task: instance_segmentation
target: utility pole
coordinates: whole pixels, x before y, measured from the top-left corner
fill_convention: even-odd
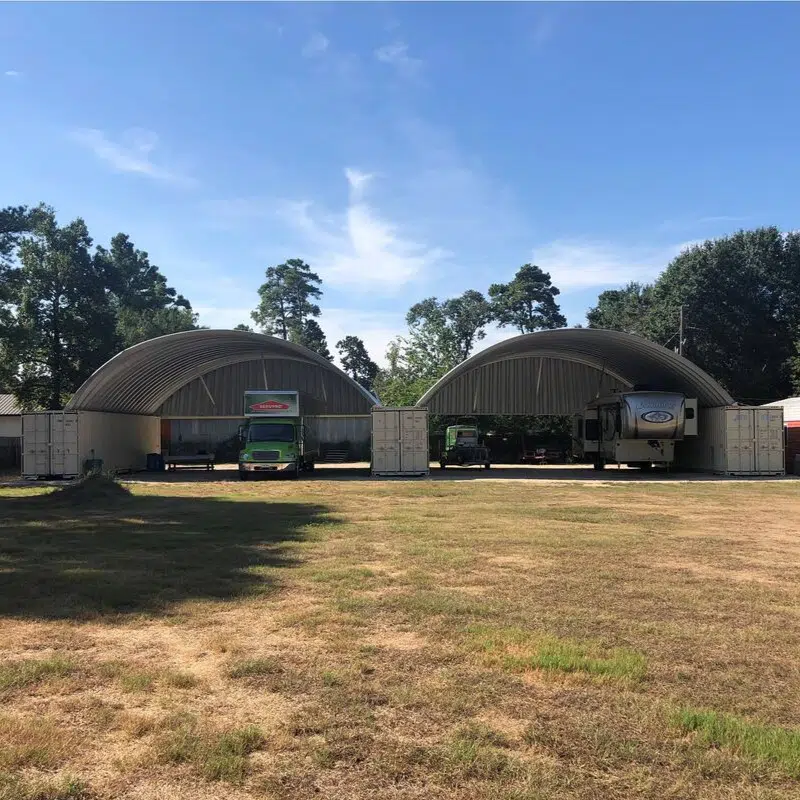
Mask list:
[[[679,340],[679,355],[683,356],[684,338],[684,307],[682,304],[680,307]]]

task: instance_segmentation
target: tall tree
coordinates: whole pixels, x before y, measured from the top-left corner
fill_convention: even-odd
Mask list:
[[[333,357],[328,348],[326,336],[317,321],[312,318],[307,318],[303,322],[301,327],[296,324],[292,325],[289,330],[289,340],[297,344],[302,345],[324,357],[328,360],[332,360]]]
[[[384,405],[393,406],[407,406],[414,405],[435,380],[445,373],[437,374],[436,368],[421,362],[418,353],[408,347],[407,341],[400,336],[388,344],[386,355],[387,366],[379,370],[372,389]]]
[[[351,377],[368,391],[372,391],[375,380],[379,370],[378,365],[371,359],[363,341],[359,337],[351,335],[345,337],[336,343],[336,348],[339,354],[343,369]]]
[[[601,293],[596,306],[587,311],[588,327],[615,330],[647,336],[648,315],[651,310],[653,286],[632,282],[621,290],[608,290]]]
[[[489,289],[495,319],[501,327],[514,327],[521,333],[531,333],[538,330],[564,327],[567,322],[554,298],[560,294],[559,289],[551,284],[551,276],[535,265],[525,264],[518,271],[512,281],[506,284],[492,284]]]
[[[798,336],[798,283],[800,279],[797,235],[784,235],[775,227],[743,231],[689,248],[674,259],[655,283],[648,323],[653,339],[663,344],[677,342],[680,308],[683,307],[685,326],[684,354],[722,383],[737,399],[749,401],[768,400],[787,395],[791,390],[791,361]]]
[[[320,316],[320,308],[314,301],[322,297],[321,280],[317,274],[311,271],[310,266],[300,259],[291,259],[286,262],[266,269],[266,281],[258,290],[260,301],[258,306],[251,314],[252,318],[265,333],[276,335],[288,340],[293,330],[296,337],[302,337],[306,320]]]
[[[253,332],[253,328],[243,323],[240,323],[233,327],[233,331],[248,332]]]
[[[129,347],[148,338],[197,328],[197,319],[188,300],[169,285],[157,266],[151,263],[147,252],[137,249],[126,234],[120,233],[112,238],[110,250],[98,246],[95,256],[101,269],[105,272],[106,282],[117,316],[117,331],[121,347]]]
[[[33,233],[22,240],[19,248],[20,258],[18,306],[14,327],[16,334],[11,343],[15,363],[19,365],[15,379],[14,392],[25,406],[36,405],[53,410],[60,409],[66,397],[113,353],[115,317],[105,289],[105,276],[90,252],[92,242],[85,224],[80,218],[60,228],[51,209],[37,215],[33,225]]]

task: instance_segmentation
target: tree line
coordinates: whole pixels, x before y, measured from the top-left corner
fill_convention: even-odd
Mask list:
[[[82,218],[60,227],[53,209],[43,204],[33,208],[21,206],[0,209],[0,390],[13,392],[25,408],[59,409],[94,370],[123,349],[156,336],[199,328],[189,300],[170,286],[158,267],[122,232],[112,238],[108,247],[94,243]],[[725,386],[737,400],[771,400],[800,390],[800,232],[785,233],[771,227],[739,232],[689,248],[672,260],[653,284],[632,283],[622,289],[604,291],[587,314],[588,326],[629,332],[681,351]],[[349,334],[334,344],[344,371],[388,405],[412,405],[434,381],[472,354],[491,324],[523,334],[566,326],[550,275],[534,264],[524,264],[508,283],[491,283],[485,293],[473,288],[451,298],[428,297],[412,305],[406,315],[407,331],[389,343],[383,368],[378,367],[359,336]],[[307,347],[329,360],[334,359],[319,321],[322,280],[303,259],[292,259],[267,268],[251,318],[258,330]],[[685,324],[682,342],[678,340],[681,307]],[[236,330],[254,330],[249,325],[239,324]]]
[[[19,206],[0,209],[0,390],[13,393],[24,408],[60,409],[73,393],[100,365],[125,348],[159,335],[197,328],[197,319],[188,300],[173,289],[145,251],[139,250],[124,232],[112,237],[108,247],[94,244],[83,219],[78,218],[61,227],[52,208],[43,204],[34,208]]]

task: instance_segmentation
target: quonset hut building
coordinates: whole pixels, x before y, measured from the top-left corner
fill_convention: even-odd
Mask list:
[[[379,401],[327,359],[303,347],[279,338],[255,333],[224,330],[197,330],[163,336],[140,343],[118,354],[97,370],[73,396],[64,411],[90,411],[160,418],[161,450],[175,455],[216,451],[218,461],[235,460],[238,449],[237,430],[243,419],[243,396],[246,389],[292,389],[301,392],[301,408],[320,439],[323,453],[369,460],[370,410]]]

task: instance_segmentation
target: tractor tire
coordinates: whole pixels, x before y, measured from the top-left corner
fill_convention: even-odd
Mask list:
[[[487,461],[484,465],[484,469],[487,470],[488,470],[491,468],[491,464],[488,462]]]
[[[594,461],[593,468],[597,471],[601,471],[605,469],[605,463],[604,459],[599,458]]]
[[[440,461],[439,465],[441,470],[445,470],[447,465],[446,466],[446,462],[442,461]]]

